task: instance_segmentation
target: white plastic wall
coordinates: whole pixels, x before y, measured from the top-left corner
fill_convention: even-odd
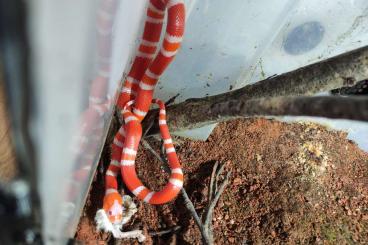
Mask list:
[[[188,18],[184,43],[180,52],[160,81],[156,94],[158,98],[166,99],[180,92],[177,102],[183,101],[188,98],[199,97],[221,93],[244,86],[277,74],[281,74],[331,57],[363,46],[368,45],[368,1],[364,0],[279,0],[275,1],[263,0],[254,1],[234,0],[229,1],[217,0],[187,0]],[[355,131],[354,136],[350,132],[349,136],[357,142],[359,146],[368,151],[368,146],[363,137],[368,128],[363,131],[363,126],[353,130],[349,124],[341,124],[337,121],[323,120],[325,124],[337,129],[345,129],[349,132]],[[215,126],[211,125],[195,132],[183,131],[175,134],[194,138],[205,139]],[[295,32],[300,38],[295,38]]]
[[[130,62],[139,40],[147,0],[83,0],[77,1],[67,0],[61,1],[36,0],[28,2],[30,9],[30,31],[34,79],[36,85],[37,119],[33,125],[33,134],[36,140],[40,167],[40,189],[44,213],[44,235],[48,242],[62,243],[64,237],[73,236],[98,160],[111,117],[111,110],[106,111],[94,124],[100,130],[88,131],[85,117],[89,107],[88,100],[92,82],[99,73],[100,56],[97,22],[104,4],[115,4],[110,46],[111,52],[106,61],[111,65],[107,73],[109,78],[107,93],[113,98],[123,73],[128,71]],[[187,8],[187,21],[185,37],[182,47],[176,58],[160,80],[154,96],[166,100],[180,92],[177,103],[189,98],[218,94],[241,87],[276,74],[280,74],[368,44],[368,1],[364,0],[230,0],[185,0]],[[180,132],[183,136],[194,135],[198,138],[205,138],[214,126],[194,132]],[[360,130],[367,130],[367,124],[360,124]]]
[[[85,88],[88,81],[91,77],[93,71],[91,62],[94,58],[93,47],[93,27],[96,3],[91,4],[91,0],[73,1],[58,1],[36,0],[29,2],[30,12],[30,33],[32,52],[32,69],[34,78],[37,106],[37,119],[34,123],[33,133],[36,139],[36,147],[39,166],[39,189],[41,196],[43,214],[43,233],[47,243],[60,243],[59,239],[63,236],[61,216],[61,205],[65,200],[65,192],[68,177],[72,174],[74,155],[69,147],[82,109],[86,94]],[[80,194],[84,195],[80,188]]]
[[[110,44],[106,44],[114,47],[108,60],[111,65],[109,89],[109,96],[113,98],[124,70],[128,65],[135,48],[145,7],[145,1],[134,2],[130,1],[108,0],[93,1],[89,0],[73,1],[69,0],[61,1],[35,0],[28,2],[30,17],[29,33],[31,38],[33,79],[36,86],[37,117],[33,125],[39,164],[39,186],[43,209],[43,234],[46,242],[60,244],[65,243],[65,238],[73,237],[87,193],[95,171],[111,117],[111,108],[97,121],[93,122],[94,126],[98,125],[102,128],[89,134],[84,133],[84,124],[89,123],[83,117],[88,109],[88,99],[92,83],[98,74],[99,52],[98,28],[102,28],[98,24],[98,18],[101,11],[106,11],[100,6],[116,4],[114,25],[110,28],[113,34]]]

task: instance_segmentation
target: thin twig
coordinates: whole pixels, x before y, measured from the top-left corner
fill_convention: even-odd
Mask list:
[[[170,98],[165,102],[165,106],[168,106],[174,103],[176,99],[180,94],[181,93],[177,93],[176,95]]]
[[[163,158],[165,163],[168,167],[168,162],[166,158],[165,151],[165,147],[162,141],[161,144],[161,149],[160,153],[162,160]]]
[[[192,202],[189,198],[185,189],[183,187],[181,191],[181,196],[183,197],[185,206],[191,214],[194,219],[194,220],[198,227],[202,236],[202,241],[203,239],[204,244],[211,244],[211,239],[206,231],[206,230],[199,217]]]
[[[167,160],[159,155],[150,145],[146,140],[142,139],[142,143],[144,147],[152,153],[159,161],[163,163],[163,167],[164,171],[167,171],[165,172],[170,173],[170,170],[168,166]]]
[[[217,193],[216,192],[214,185],[215,179],[215,175],[217,170],[218,164],[218,162],[216,161],[212,169],[212,173],[211,174],[209,190],[208,197],[208,202],[210,203],[212,199],[213,195],[213,193]]]
[[[222,164],[216,174],[215,180],[214,193],[217,193],[218,187],[218,183],[219,177],[222,173],[224,169],[225,165],[223,164]]]
[[[145,138],[147,134],[153,126],[155,122],[154,120],[150,120],[149,124],[148,125],[145,129],[143,134],[141,138],[143,139]],[[158,111],[155,113],[158,114]]]
[[[219,190],[218,191],[215,195],[215,196],[210,203],[206,214],[205,223],[205,227],[209,227],[209,225],[212,221],[212,217],[214,209],[219,199],[225,188],[228,183],[230,175],[231,175],[231,171],[229,171],[226,176],[225,179],[220,186]]]
[[[162,158],[151,146],[145,139],[140,140],[142,141],[143,146],[147,149],[160,161],[164,163],[166,163],[165,159]]]
[[[222,173],[224,169],[225,165],[226,164],[223,164],[219,167],[221,168],[217,171],[216,176],[216,182],[219,178],[219,177]]]
[[[177,231],[181,229],[181,226],[173,226],[175,227],[171,227],[171,228],[159,231],[152,231],[148,233],[151,236],[160,236],[171,233],[175,233]]]

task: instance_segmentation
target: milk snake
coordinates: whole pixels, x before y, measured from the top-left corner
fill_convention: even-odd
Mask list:
[[[185,16],[185,8],[182,0],[150,0],[148,6],[142,40],[131,68],[125,80],[117,101],[117,107],[122,113],[124,122],[115,136],[111,148],[111,162],[106,172],[105,181],[105,194],[103,207],[111,223],[119,223],[122,218],[122,199],[117,190],[117,176],[120,170],[124,182],[128,189],[139,199],[151,204],[164,204],[174,199],[182,188],[183,182],[183,173],[172,142],[166,122],[166,117],[165,106],[163,102],[157,99],[152,99],[155,86],[159,78],[174,58],[180,46],[184,34]],[[135,160],[139,143],[142,135],[142,131],[141,122],[147,113],[152,102],[158,104],[160,109],[159,118],[160,133],[164,141],[164,145],[171,170],[171,175],[169,180],[165,187],[159,192],[152,191],[145,187],[136,175],[135,166]],[[160,38],[166,11],[167,13],[167,21],[166,30],[160,50],[156,53]]]

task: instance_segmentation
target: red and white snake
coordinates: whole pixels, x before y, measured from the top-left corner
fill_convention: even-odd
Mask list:
[[[180,191],[183,185],[183,173],[172,142],[166,122],[166,117],[165,106],[163,102],[157,99],[152,99],[155,86],[159,78],[174,58],[180,46],[184,34],[185,16],[185,8],[182,0],[150,0],[148,6],[143,35],[137,54],[119,95],[117,103],[118,109],[122,111],[124,123],[115,136],[111,149],[111,161],[105,176],[105,195],[103,203],[103,208],[107,215],[111,223],[116,224],[122,221],[123,216],[122,205],[122,198],[117,189],[117,175],[121,170],[122,179],[129,190],[139,199],[151,204],[164,204],[174,199]],[[138,178],[135,169],[135,160],[139,143],[142,135],[142,131],[141,122],[149,110],[151,103],[157,103],[160,109],[159,118],[160,133],[163,139],[168,161],[171,169],[171,173],[170,178],[167,184],[161,191],[155,192],[146,188]],[[167,21],[166,32],[160,50],[156,52],[160,39],[163,23],[167,11]]]

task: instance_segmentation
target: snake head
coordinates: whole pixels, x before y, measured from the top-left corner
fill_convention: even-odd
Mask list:
[[[123,215],[123,201],[121,196],[119,193],[115,192],[116,193],[110,193],[106,195],[105,195],[103,203],[103,208],[109,220],[112,224],[120,224],[122,223]]]
[[[137,211],[137,208],[131,197],[127,195],[121,196],[116,192],[112,193],[109,193],[105,195],[104,201],[103,208],[98,210],[95,217],[96,225],[97,230],[102,230],[107,232],[111,232],[115,238],[119,238],[119,237],[123,236],[120,230],[124,224],[126,224]],[[140,232],[140,237],[141,235],[144,237]]]

